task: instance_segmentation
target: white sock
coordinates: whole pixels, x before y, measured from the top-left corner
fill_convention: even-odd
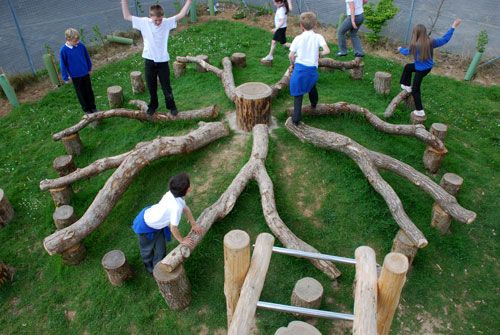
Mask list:
[[[414,113],[415,115],[421,117],[425,116],[425,111],[423,110],[415,110]]]
[[[401,88],[409,93],[413,92],[412,91],[412,90],[411,86],[408,86],[401,84]]]

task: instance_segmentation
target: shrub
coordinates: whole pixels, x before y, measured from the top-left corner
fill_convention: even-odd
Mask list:
[[[478,52],[483,53],[485,49],[485,48],[489,41],[487,32],[484,29],[480,31],[477,37],[477,41],[476,48]]]
[[[393,0],[382,0],[375,6],[374,4],[370,3],[364,6],[365,25],[372,31],[367,33],[367,37],[368,41],[372,44],[376,44],[380,39],[380,34],[382,29],[385,25],[387,21],[391,19],[399,12],[399,8],[393,5]]]

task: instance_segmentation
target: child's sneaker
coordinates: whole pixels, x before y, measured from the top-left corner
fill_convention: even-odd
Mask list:
[[[423,117],[425,116],[425,111],[423,110],[415,110],[414,113],[416,116]]]
[[[411,86],[408,86],[401,84],[401,89],[402,89],[408,92],[409,93],[413,92],[412,91],[412,90]]]
[[[267,57],[262,58],[262,61],[271,61],[273,60],[273,56],[269,55],[265,56]]]

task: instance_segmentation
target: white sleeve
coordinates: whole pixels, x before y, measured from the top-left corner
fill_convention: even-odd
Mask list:
[[[290,46],[289,50],[295,52],[298,50],[298,46],[299,42],[298,43],[298,39],[296,36],[292,42]]]
[[[147,19],[147,18],[132,16],[132,27],[135,29],[143,31],[142,30],[143,26],[146,21],[143,19]]]
[[[322,47],[326,45],[327,44],[326,41],[322,35],[318,34],[318,38],[319,46]]]
[[[286,11],[284,7],[280,7],[277,11],[277,15],[278,19],[284,19],[286,16]]]
[[[179,225],[182,213],[182,209],[179,209],[175,208],[177,209],[172,209],[170,215],[170,225],[174,226],[178,226]]]
[[[170,30],[175,29],[177,26],[177,22],[174,15],[170,17],[163,20],[163,23],[167,25],[167,28]]]

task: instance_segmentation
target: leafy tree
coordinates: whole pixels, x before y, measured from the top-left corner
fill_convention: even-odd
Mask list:
[[[380,39],[380,34],[382,29],[385,25],[387,21],[393,18],[398,12],[399,8],[394,5],[392,0],[382,0],[376,5],[369,3],[364,6],[364,13],[365,19],[364,23],[372,32],[367,33],[367,37],[368,41],[372,44],[376,44]]]

